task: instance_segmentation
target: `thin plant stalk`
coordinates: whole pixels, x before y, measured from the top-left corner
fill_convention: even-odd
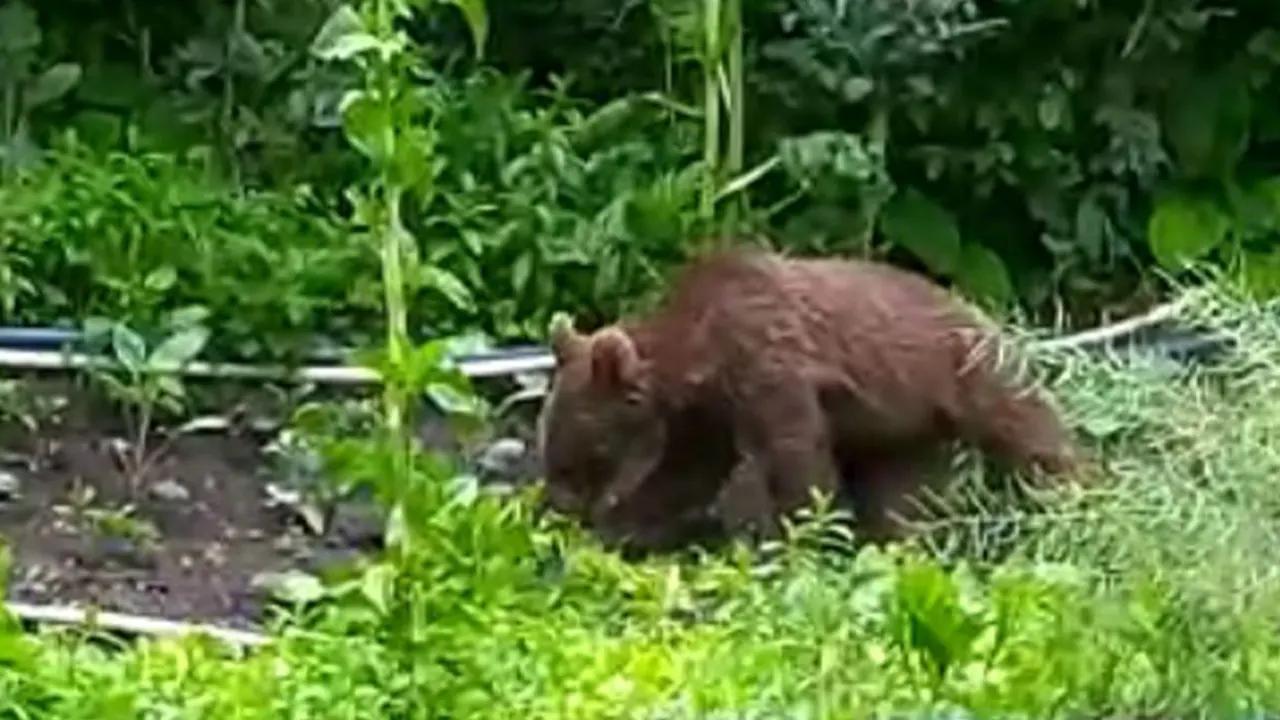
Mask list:
[[[404,260],[404,238],[406,234],[401,217],[403,190],[396,182],[389,169],[384,166],[379,179],[384,207],[381,215],[380,248],[387,325],[388,361],[392,368],[402,368],[407,360],[408,326]],[[388,435],[393,445],[393,471],[399,480],[406,483],[410,477],[411,451],[406,426],[408,396],[396,372],[384,384],[384,418]],[[374,83],[386,118],[393,115],[395,86],[394,69],[389,58],[379,57],[376,61]],[[375,21],[378,32],[384,36],[393,35],[393,14],[386,0],[375,0]]]
[[[385,305],[388,325],[388,361],[393,368],[402,367],[406,361],[407,329],[407,308],[404,277],[403,232],[400,218],[401,188],[387,185],[384,189],[387,215],[382,233],[381,248]],[[384,394],[385,419],[388,432],[395,446],[395,471],[400,478],[407,478],[409,466],[409,446],[406,429],[407,396],[398,379],[394,376],[385,383]]]
[[[704,220],[711,220],[714,215],[714,205],[719,175],[721,120],[720,95],[717,78],[718,74],[718,55],[721,44],[720,32],[722,25],[720,0],[704,0],[703,24],[704,28],[703,66],[704,82],[704,180],[701,209]]]
[[[729,33],[727,67],[729,97],[725,99],[729,112],[728,145],[725,163],[725,177],[736,177],[743,171],[745,150],[745,105],[743,55],[744,36],[741,0],[728,0],[726,22]],[[742,192],[730,207],[730,220],[737,221],[737,212],[745,200],[746,194]]]
[[[741,0],[728,0],[726,21],[730,34],[728,60],[729,92],[728,104],[729,112],[728,145],[725,169],[729,176],[734,176],[743,171],[744,159],[744,143],[745,123],[743,50],[744,36]]]

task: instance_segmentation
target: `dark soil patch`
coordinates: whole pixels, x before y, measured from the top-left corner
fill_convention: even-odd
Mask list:
[[[62,380],[24,380],[28,395],[37,399],[66,398],[66,406],[31,428],[0,410],[0,477],[0,532],[14,555],[6,599],[30,603],[93,606],[104,610],[249,627],[260,620],[269,596],[254,578],[293,569],[319,574],[377,548],[381,541],[381,512],[370,502],[357,499],[340,503],[323,535],[315,535],[292,508],[273,503],[266,489],[273,473],[263,449],[275,432],[255,432],[238,422],[176,438],[136,488],[118,457],[125,429],[116,413],[84,389]],[[438,419],[423,429],[424,441],[435,447],[455,443]],[[514,472],[524,481],[535,471],[536,462],[527,457]]]

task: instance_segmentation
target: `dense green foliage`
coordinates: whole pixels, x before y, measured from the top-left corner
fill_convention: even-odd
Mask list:
[[[1066,356],[1054,358],[1061,392],[1072,420],[1106,448],[1115,482],[1082,494],[1054,498],[1038,511],[1018,510],[984,489],[975,471],[950,501],[978,509],[936,523],[921,546],[845,553],[846,539],[822,512],[762,558],[730,551],[707,556],[626,563],[576,532],[462,480],[447,484],[448,465],[420,457],[411,493],[389,487],[382,446],[344,431],[310,430],[345,477],[374,483],[405,501],[393,527],[416,529],[403,551],[325,587],[301,581],[286,589],[297,610],[282,618],[275,644],[241,660],[203,643],[145,642],[124,647],[76,632],[26,636],[8,624],[0,634],[0,712],[19,717],[95,718],[171,717],[766,718],[927,717],[1255,717],[1280,710],[1280,578],[1274,561],[1280,457],[1272,440],[1280,430],[1280,328],[1273,311],[1209,296],[1194,303],[1189,315],[1240,339],[1240,356],[1220,368],[1187,374],[1152,362],[1126,366]]]
[[[721,48],[706,47],[702,2],[507,2],[490,9],[479,46],[454,8],[422,2],[408,24],[418,85],[413,120],[431,139],[423,180],[405,199],[405,222],[423,262],[411,282],[413,334],[478,330],[503,338],[537,337],[556,308],[601,321],[643,297],[702,235],[755,230],[790,249],[881,254],[955,282],[973,296],[1046,314],[1064,299],[1079,323],[1150,297],[1160,273],[1208,259],[1265,293],[1280,285],[1275,249],[1280,183],[1270,158],[1280,124],[1273,102],[1280,51],[1280,10],[1271,2],[1247,2],[1225,9],[1197,0],[1169,2],[925,2],[785,0],[745,4],[742,107],[722,110],[741,121],[745,154],[738,177],[731,162],[714,170],[724,194],[709,217],[704,202],[703,77]],[[0,322],[30,322],[123,312],[143,326],[203,289],[174,290],[141,309],[136,298],[101,290],[119,278],[117,267],[58,276],[66,255],[114,255],[121,237],[71,232],[88,209],[111,201],[85,190],[74,202],[49,193],[55,177],[100,187],[82,153],[42,155],[70,130],[107,165],[160,162],[183,167],[180,185],[203,184],[235,206],[257,255],[299,269],[289,286],[314,289],[281,321],[224,317],[215,306],[214,353],[293,352],[301,330],[355,343],[379,281],[372,261],[349,258],[360,228],[349,227],[346,189],[362,176],[358,153],[343,139],[342,97],[359,83],[355,66],[325,61],[313,52],[321,27],[339,4],[328,0],[240,0],[178,8],[162,4],[4,0],[0,39],[6,227],[0,238]],[[174,264],[171,250],[130,270],[136,277],[199,274]],[[189,218],[181,204],[146,209],[153,221],[180,225]],[[281,207],[300,185],[309,188],[308,221]],[[133,193],[146,198],[168,193],[139,174]],[[346,261],[347,289],[330,292],[334,268]],[[181,161],[143,156],[150,151],[180,155]],[[199,244],[220,244],[194,227]]]

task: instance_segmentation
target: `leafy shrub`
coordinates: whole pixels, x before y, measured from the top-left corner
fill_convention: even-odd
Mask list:
[[[0,323],[77,323],[96,315],[120,320],[149,334],[164,327],[172,313],[201,307],[212,332],[211,350],[225,357],[293,357],[316,339],[355,345],[379,336],[381,293],[375,251],[329,210],[342,200],[300,187],[291,192],[233,190],[207,177],[200,162],[161,154],[97,153],[73,142],[0,190],[0,275],[8,279],[0,293]],[[538,338],[553,310],[564,309],[602,321],[644,297],[685,254],[696,224],[694,176],[669,169],[686,165],[688,143],[673,135],[663,112],[639,99],[587,113],[580,104],[560,94],[529,93],[520,80],[483,72],[457,84],[441,84],[433,109],[439,144],[434,192],[411,198],[410,222],[422,260],[412,301],[415,334],[429,338],[475,330],[501,338]]]
[[[1264,158],[1276,135],[1274,113],[1258,99],[1275,91],[1277,65],[1275,5],[1247,4],[1224,12],[1197,0],[1168,3],[1001,3],[989,6],[950,0],[910,5],[882,2],[850,4],[828,0],[779,0],[754,17],[758,51],[750,77],[757,97],[755,124],[763,140],[835,127],[885,142],[886,171],[903,198],[884,207],[882,235],[899,259],[966,284],[962,249],[977,248],[984,286],[1004,275],[1025,305],[1042,308],[1061,296],[1082,317],[1119,302],[1153,280],[1153,266],[1180,271],[1186,259],[1203,259],[1216,248],[1232,266],[1239,266],[1236,238],[1259,247],[1276,215],[1265,194],[1274,171]],[[1246,254],[1252,285],[1264,290],[1274,261],[1268,254]],[[912,229],[928,231],[909,240],[893,230],[910,216]],[[883,193],[872,184],[861,195]],[[820,204],[815,211],[840,219]],[[795,213],[814,212],[801,204]]]
[[[552,311],[569,308],[590,320],[608,319],[655,287],[672,264],[683,258],[696,225],[696,176],[682,170],[696,150],[689,127],[664,121],[665,113],[641,99],[628,99],[595,110],[556,91],[529,93],[522,79],[481,72],[452,87],[435,121],[441,163],[431,204],[418,210],[420,250],[430,274],[449,273],[465,291],[420,301],[432,326],[452,330],[480,328],[502,337],[541,337]]]
[[[342,230],[304,189],[290,195],[265,191],[240,195],[204,178],[198,168],[165,155],[97,155],[74,145],[24,176],[21,182],[0,186],[0,274],[12,277],[0,322],[15,324],[78,324],[96,315],[122,321],[148,335],[165,329],[174,313],[205,315],[212,333],[212,348],[224,356],[296,356],[318,334],[348,338],[366,330],[377,299],[362,298],[350,279],[375,273],[372,253],[348,241]]]

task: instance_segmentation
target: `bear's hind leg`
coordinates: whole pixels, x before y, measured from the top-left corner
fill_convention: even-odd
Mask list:
[[[940,479],[936,462],[942,456],[938,451],[930,449],[856,457],[842,456],[841,469],[844,480],[844,490],[853,505],[853,513],[860,539],[874,543],[883,543],[902,539],[909,533],[910,523],[921,519],[919,502],[923,491],[931,489]]]

